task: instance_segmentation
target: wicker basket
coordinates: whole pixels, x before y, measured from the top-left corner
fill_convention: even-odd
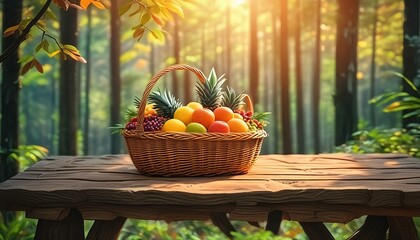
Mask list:
[[[201,81],[205,82],[205,76],[201,71],[193,67],[186,65],[172,65],[158,72],[150,81],[147,85],[143,94],[138,111],[138,125],[136,130],[126,131],[123,133],[128,151],[133,163],[141,174],[151,176],[163,176],[167,177],[182,176],[209,176],[246,174],[251,167],[259,154],[262,144],[263,138],[268,135],[263,129],[255,132],[237,133],[201,133],[169,132],[145,132],[143,128],[144,114],[148,96],[158,79],[167,73],[177,70],[188,70],[196,74]],[[252,103],[249,97],[246,100],[248,108],[252,111]]]

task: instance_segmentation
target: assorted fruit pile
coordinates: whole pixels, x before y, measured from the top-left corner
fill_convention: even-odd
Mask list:
[[[148,103],[144,111],[144,116],[143,127],[146,132],[156,131],[173,132],[191,132],[198,133],[215,132],[219,133],[240,132],[245,132],[261,130],[266,126],[268,113],[253,114],[251,111],[246,111],[243,109],[245,93],[238,94],[231,88],[227,87],[226,91],[223,90],[223,83],[227,80],[222,76],[218,78],[213,68],[203,84],[200,81],[196,88],[196,93],[198,97],[198,101],[189,103],[185,106],[167,90],[162,91],[158,89],[152,92],[147,99]],[[134,111],[125,125],[125,130],[135,130],[138,123],[137,115]],[[136,99],[136,105],[139,106],[139,99]]]

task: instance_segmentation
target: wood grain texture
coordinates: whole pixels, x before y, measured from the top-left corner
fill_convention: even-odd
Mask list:
[[[283,218],[309,222],[320,221],[346,222],[359,216],[371,213],[395,216],[420,216],[420,160],[405,155],[385,154],[351,155],[346,154],[322,154],[318,155],[268,155],[260,156],[248,174],[231,176],[175,178],[149,177],[140,175],[127,155],[92,156],[75,157],[71,156],[51,157],[34,165],[11,179],[0,184],[0,209],[9,210],[24,210],[32,217],[56,218],[62,209],[77,208],[85,218],[110,220],[118,216],[173,220],[190,219],[209,219],[211,212],[228,212],[232,218],[254,221],[266,218],[269,211],[278,210],[283,211]]]

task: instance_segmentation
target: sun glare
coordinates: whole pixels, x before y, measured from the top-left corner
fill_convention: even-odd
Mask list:
[[[238,7],[244,4],[246,0],[234,0],[232,4],[232,7]]]

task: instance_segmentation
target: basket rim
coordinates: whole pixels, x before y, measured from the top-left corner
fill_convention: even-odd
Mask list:
[[[218,133],[209,132],[205,133],[178,132],[165,132],[161,131],[147,132],[142,133],[137,130],[124,130],[122,134],[125,138],[134,138],[145,139],[178,140],[204,140],[223,141],[242,140],[246,140],[263,138],[269,136],[265,130],[258,130],[254,132],[240,132]]]

